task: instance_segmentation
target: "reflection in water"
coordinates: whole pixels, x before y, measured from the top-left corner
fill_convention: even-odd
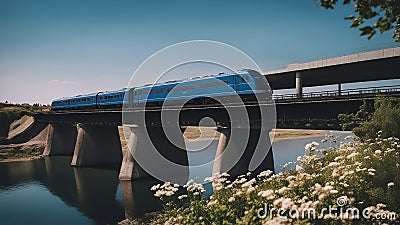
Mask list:
[[[123,196],[124,203],[125,209],[125,217],[130,219],[139,217],[147,213],[157,211],[161,209],[161,203],[159,199],[154,196],[154,192],[150,190],[152,186],[160,182],[156,180],[147,179],[149,180],[143,180],[139,182],[137,181],[121,181],[120,183]]]
[[[156,181],[140,181],[130,182],[121,186],[123,196],[116,196],[119,183],[117,170],[110,170],[87,168],[75,168],[70,166],[71,157],[48,157],[32,161],[4,163],[0,163],[0,222],[7,224],[31,224],[35,222],[41,224],[112,224],[125,219],[124,212],[131,217],[139,216],[143,213],[160,209],[160,204],[152,195],[150,188]],[[122,204],[117,199],[123,198],[125,205],[132,207],[124,209]]]
[[[24,224],[113,224],[126,218],[132,218],[139,217],[145,213],[162,209],[160,201],[154,197],[150,187],[159,182],[154,180],[146,180],[118,182],[118,169],[102,169],[70,167],[71,157],[61,156],[57,157],[53,156],[31,161],[21,162],[0,163],[0,224]],[[275,170],[279,173],[281,165],[291,161],[295,161],[297,156],[304,155],[304,145],[313,141],[319,141],[324,137],[314,137],[312,138],[303,138],[292,140],[284,140],[273,143]],[[206,163],[211,161],[215,155],[217,141],[211,141],[208,149],[197,151],[189,151],[190,174],[191,178],[198,177],[197,181],[201,182],[206,177],[212,176],[212,163]],[[186,143],[189,149],[196,149],[200,143]],[[337,132],[333,135],[343,137],[352,134],[348,132]],[[207,195],[211,194],[212,189],[211,184],[206,184]],[[324,147],[328,147],[326,142]]]

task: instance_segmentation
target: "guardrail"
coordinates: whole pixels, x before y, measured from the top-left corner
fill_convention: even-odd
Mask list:
[[[390,86],[370,87],[364,88],[350,89],[340,90],[342,91],[337,90],[314,92],[303,93],[301,98],[316,98],[327,97],[342,96],[359,95],[370,94],[389,93],[400,92],[400,85],[393,85],[395,86]],[[274,94],[273,97],[274,100],[288,99],[292,99],[299,98],[296,94],[284,94],[280,95]]]

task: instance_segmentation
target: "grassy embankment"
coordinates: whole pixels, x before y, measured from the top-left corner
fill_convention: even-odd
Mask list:
[[[0,147],[0,161],[6,161],[25,158],[29,158],[40,154],[43,148],[35,148],[36,144],[35,142],[29,143],[32,145],[16,144],[9,144],[9,140],[7,140],[7,135],[8,137],[10,131],[13,131],[26,124],[27,120],[32,119],[30,116],[35,112],[39,111],[48,110],[48,107],[44,106],[20,105],[8,104],[0,103],[0,144],[2,144]]]

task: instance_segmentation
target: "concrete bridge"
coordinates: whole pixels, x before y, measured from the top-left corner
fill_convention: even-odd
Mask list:
[[[211,126],[216,126],[221,134],[216,157],[224,155],[214,166],[214,172],[227,172],[234,177],[247,172],[254,153],[258,148],[268,152],[267,156],[254,171],[255,175],[264,170],[274,170],[273,157],[270,146],[269,133],[275,124],[274,120],[262,122],[260,113],[262,108],[274,107],[272,105],[251,105],[240,109],[236,106],[229,109],[222,107],[194,108],[140,111],[140,110],[126,112],[114,111],[66,112],[55,112],[34,114],[35,122],[49,124],[49,132],[44,155],[73,155],[71,166],[90,166],[122,163],[120,174],[120,180],[127,180],[150,177],[148,173],[136,162],[128,150],[123,157],[120,134],[117,127],[122,125],[122,115],[130,118],[123,123],[133,124],[129,128],[128,146],[136,157],[151,158],[150,146],[154,146],[161,155],[170,161],[183,166],[170,171],[159,161],[160,170],[168,171],[171,181],[179,183],[186,183],[188,176],[188,160],[183,135],[185,129],[189,126],[198,126],[201,120],[208,117],[217,122]],[[232,118],[227,111],[245,110],[249,117],[249,124],[244,123],[243,118]],[[175,129],[172,139],[178,142],[178,146],[172,144],[164,132],[162,122],[167,124],[168,129]],[[180,116],[178,121],[161,121],[161,113]],[[232,158],[240,159],[233,168],[228,169]],[[247,131],[249,138],[248,143],[242,146]],[[241,138],[230,139],[232,133]]]
[[[122,125],[122,118],[125,113],[131,119],[123,122],[130,124],[129,131],[128,146],[136,157],[152,157],[147,148],[153,144],[159,153],[169,160],[185,167],[168,172],[172,182],[185,183],[188,177],[188,160],[184,143],[183,134],[187,126],[198,126],[202,118],[208,117],[216,121],[215,125],[221,134],[218,146],[216,157],[223,156],[214,163],[214,172],[226,171],[233,176],[245,173],[249,170],[250,162],[258,147],[256,143],[261,143],[262,152],[267,150],[268,154],[253,172],[257,173],[268,169],[273,170],[273,156],[270,147],[269,133],[272,128],[271,121],[262,120],[260,116],[260,109],[272,110],[271,105],[250,105],[245,107],[250,123],[248,127],[243,127],[243,119],[230,119],[227,110],[236,110],[219,107],[191,108],[163,110],[163,113],[178,115],[179,119],[175,121],[164,121],[170,129],[176,130],[174,139],[180,143],[176,146],[172,144],[165,135],[161,123],[161,110],[156,110],[120,112],[120,110],[112,111],[60,112],[39,113],[34,115],[35,121],[42,124],[48,124],[49,128],[47,143],[44,155],[73,155],[71,166],[92,166],[104,164],[122,164],[119,177],[122,181],[150,176],[134,159],[128,150],[123,156],[121,141],[117,126]],[[301,121],[325,123],[336,120],[339,113],[348,113],[357,111],[363,100],[372,99],[379,95],[398,97],[400,93],[400,87],[379,87],[374,89],[352,91],[341,89],[341,84],[345,83],[400,78],[400,48],[393,48],[301,64],[291,65],[284,70],[268,72],[266,76],[271,86],[275,90],[290,88],[296,88],[296,94],[289,96],[275,96],[277,121],[279,126],[288,122],[297,122]],[[333,92],[307,94],[302,91],[303,87],[322,85],[338,84],[338,90]],[[244,142],[239,138],[231,138],[232,131],[239,133],[249,130],[249,141],[242,150],[237,148]],[[237,152],[243,152],[237,164],[232,168],[226,170],[232,157],[237,157]],[[146,140],[145,136],[150,136],[150,141]],[[160,168],[164,168],[160,161],[154,164],[160,163]]]
[[[340,92],[342,83],[348,83],[394,79],[400,78],[400,72],[399,68],[400,62],[400,47],[395,48],[391,48],[374,51],[355,54],[303,63],[289,65],[283,69],[264,73],[270,84],[273,90],[296,88],[296,96],[302,97],[304,87],[338,84],[338,92]]]

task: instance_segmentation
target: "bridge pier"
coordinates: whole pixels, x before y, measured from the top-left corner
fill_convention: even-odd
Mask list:
[[[182,184],[186,183],[189,175],[188,160],[184,142],[183,133],[179,132],[174,133],[172,139],[176,142],[177,146],[170,142],[164,133],[163,127],[150,127],[130,126],[130,135],[127,143],[129,151],[126,152],[122,164],[119,176],[120,180],[132,180],[145,178],[168,179],[169,182]],[[139,163],[134,159],[140,159]],[[173,161],[174,165],[169,164]],[[144,166],[146,170],[143,169]]]
[[[77,128],[70,124],[48,124],[48,132],[46,144],[45,149],[43,153],[44,156],[59,155],[70,155],[74,152],[74,148],[77,135]]]
[[[302,75],[300,71],[297,71],[296,74],[296,94],[297,98],[302,98],[303,92]]]
[[[96,125],[88,125],[78,124],[78,132],[75,147],[71,164],[73,166],[88,166],[105,165],[120,164],[122,160],[121,145],[119,137],[119,132],[117,126],[107,125],[108,126]]]
[[[213,174],[227,172],[233,180],[240,175],[245,174],[250,171],[253,177],[261,172],[266,170],[270,170],[274,172],[274,165],[272,149],[269,136],[270,129],[259,129],[237,128],[218,128],[218,131],[221,133],[216,153],[213,169]],[[243,144],[243,139],[239,138],[231,138],[232,132],[236,132],[236,136],[246,137],[248,132],[248,142]],[[263,160],[253,165],[251,162],[255,159]],[[251,168],[256,164],[257,168]],[[268,154],[264,152],[268,150]]]

